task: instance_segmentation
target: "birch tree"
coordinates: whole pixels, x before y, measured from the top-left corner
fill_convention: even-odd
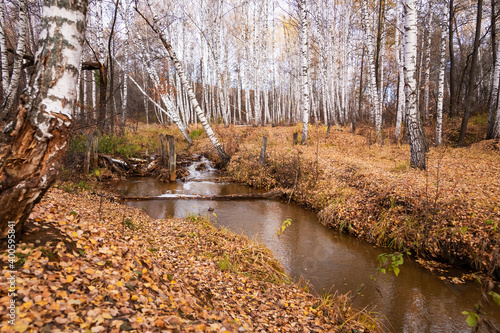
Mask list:
[[[124,0],[122,3],[123,10],[122,15],[123,20],[126,22],[125,26],[125,30],[124,34],[125,34],[124,58],[123,79],[123,92],[121,110],[121,133],[123,134],[125,130],[126,114],[127,107],[128,89],[127,81],[129,68],[128,64],[129,60],[129,38],[130,34],[128,28],[130,25],[130,17],[128,0]]]
[[[4,118],[11,112],[15,102],[22,72],[23,57],[25,53],[27,35],[27,0],[21,0],[19,4],[19,31],[16,51],[14,57],[14,62],[12,71],[12,75],[8,79],[7,59],[6,54],[2,55],[2,65],[7,71],[6,75],[2,71],[2,79],[7,81],[3,81],[4,93],[4,104],[0,113],[0,120]],[[4,21],[3,4],[0,4],[2,8],[0,13],[2,21],[2,25],[0,33],[0,39],[2,51],[6,53],[7,49],[5,41],[6,37],[6,33],[4,25]]]
[[[424,118],[426,122],[429,117],[429,85],[430,71],[431,53],[431,49],[432,31],[431,27],[433,15],[432,5],[432,1],[429,1],[428,9],[429,9],[427,25],[427,37],[425,49],[426,50],[425,54],[424,75],[424,109],[423,107],[424,113]]]
[[[302,102],[301,100],[302,116],[303,126],[301,144],[306,144],[308,135],[309,113],[310,102],[309,99],[309,85],[308,72],[309,68],[308,53],[308,42],[307,21],[306,0],[298,0],[299,13],[300,23],[300,50],[301,68],[302,90]]]
[[[374,110],[375,114],[375,124],[377,140],[380,144],[382,140],[382,118],[380,102],[379,95],[377,88],[376,72],[375,65],[375,48],[373,34],[369,26],[368,20],[367,7],[367,0],[362,0],[362,19],[364,27],[365,35],[365,42],[367,47],[368,53],[368,57],[369,87],[370,95]]]
[[[0,51],[2,66],[1,70],[2,78],[3,98],[4,100],[9,88],[9,81],[8,56],[6,36],[5,17],[4,8],[4,4],[3,0],[0,3],[0,46],[1,50]],[[0,115],[1,117],[1,110]]]
[[[399,82],[398,83],[398,102],[396,119],[395,130],[395,141],[399,140],[401,133],[401,127],[403,119],[403,115],[405,108],[405,91],[404,68],[404,51],[403,46],[404,32],[401,28],[402,4],[402,0],[396,0],[396,4],[397,8],[396,13],[396,34],[395,38],[396,44],[396,58],[398,69]]]
[[[219,142],[198,103],[194,92],[185,75],[184,70],[172,47],[168,42],[164,32],[158,28],[159,19],[156,13],[152,8],[149,0],[145,1],[152,14],[153,18],[151,23],[136,7],[136,9],[142,17],[159,37],[176,69],[177,73],[180,78],[182,86],[186,89],[191,103],[196,113],[199,120],[218,155],[221,159],[224,165],[229,163],[230,157],[225,152],[222,146]]]
[[[422,122],[420,116],[417,106],[417,43],[417,4],[416,0],[403,0],[404,16],[405,46],[405,54],[404,58],[405,68],[405,72],[406,118],[406,124],[409,136],[410,150],[411,156],[410,160],[411,166],[421,169],[426,169],[426,145]]]
[[[436,145],[439,146],[442,144],[442,132],[443,112],[444,90],[445,77],[446,57],[446,45],[447,27],[446,8],[444,4],[443,6],[441,16],[440,18],[441,22],[441,35],[440,54],[440,58],[438,80],[438,97],[436,110],[437,114],[436,119]]]
[[[35,59],[35,69],[32,83],[26,95],[22,96],[17,111],[17,116],[14,122],[7,125],[3,132],[0,145],[0,239],[7,235],[9,221],[15,221],[15,230],[19,231],[28,217],[33,206],[38,203],[54,181],[61,162],[69,145],[69,130],[72,124],[72,112],[76,94],[76,84],[83,46],[87,0],[46,0],[43,6],[41,22],[42,30],[40,34],[37,53]]]
[[[166,107],[166,113],[169,118],[176,124],[182,134],[189,144],[192,144],[192,140],[188,134],[185,126],[176,111],[176,109],[168,93],[168,86],[167,90],[160,81],[159,77],[156,70],[151,61],[150,55],[147,51],[140,35],[137,31],[135,35],[137,37],[133,40],[136,44],[136,49],[142,62],[152,81],[162,101]],[[159,106],[158,110],[163,111],[164,109]],[[128,29],[130,32],[130,27]]]

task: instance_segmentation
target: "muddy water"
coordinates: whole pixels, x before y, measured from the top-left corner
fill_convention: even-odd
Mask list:
[[[398,277],[387,274],[377,274],[377,255],[387,251],[359,240],[324,227],[318,222],[316,214],[294,205],[275,200],[207,201],[184,200],[129,201],[128,205],[144,209],[150,216],[160,219],[172,216],[183,217],[190,213],[207,215],[214,223],[258,239],[267,245],[282,262],[287,272],[295,278],[302,277],[310,282],[317,291],[348,292],[355,293],[364,285],[354,303],[355,307],[368,309],[380,313],[389,329],[396,332],[470,332],[462,311],[471,309],[480,299],[480,292],[474,283],[455,285],[442,281],[415,263],[410,258],[406,258]],[[211,172],[197,172],[193,170],[189,178],[197,181],[169,183],[158,183],[149,178],[129,179],[115,184],[115,191],[121,195],[146,196],[186,194],[218,195],[240,193],[254,193],[259,191],[252,188],[235,184],[210,182]],[[485,309],[490,318],[499,326],[500,320],[500,308]],[[292,223],[279,238],[276,232],[285,219],[291,219]],[[372,281],[371,276],[376,276],[376,282]]]

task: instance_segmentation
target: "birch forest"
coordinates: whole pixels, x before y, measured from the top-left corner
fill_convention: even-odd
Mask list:
[[[307,123],[350,126],[354,132],[358,123],[373,126],[378,141],[408,139],[414,141],[423,134],[422,126],[431,126],[435,129],[422,139],[422,144],[441,144],[449,132],[459,128],[459,136],[452,139],[463,145],[470,116],[480,114],[488,120],[486,139],[500,136],[500,118],[498,108],[500,61],[497,57],[496,24],[498,7],[494,0],[486,3],[463,0],[433,1],[343,1],[317,0],[278,1],[273,0],[237,1],[172,1],[167,3],[150,1],[90,1],[87,15],[85,40],[72,115],[77,127],[94,126],[105,132],[123,131],[128,119],[144,122],[174,123],[183,134],[190,125],[206,121],[226,124],[277,125],[304,123],[303,144],[307,141]],[[2,119],[12,118],[17,110],[13,106],[29,82],[40,33],[42,1],[7,1],[3,0],[1,8],[0,40],[2,67]],[[394,128],[391,134],[383,132],[388,126]],[[179,65],[169,56],[173,51]],[[162,41],[171,45],[169,52]]]
[[[0,265],[3,269],[0,303],[0,332],[274,332],[431,332],[500,331],[500,99],[500,40],[497,30],[500,0],[0,0]]]

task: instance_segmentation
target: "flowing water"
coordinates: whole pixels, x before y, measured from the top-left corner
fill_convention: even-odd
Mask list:
[[[172,216],[184,217],[189,213],[207,215],[213,223],[259,239],[271,249],[276,257],[280,258],[287,272],[294,278],[302,277],[310,282],[317,291],[359,293],[354,302],[355,307],[376,311],[384,318],[385,325],[392,331],[399,332],[470,332],[462,311],[471,310],[480,299],[480,290],[473,282],[457,285],[442,281],[406,256],[398,278],[391,274],[377,274],[377,256],[390,250],[377,247],[355,238],[327,228],[319,223],[316,214],[295,205],[276,200],[247,200],[225,201],[181,200],[127,201],[127,205],[144,209],[147,214],[158,220]],[[185,182],[160,183],[151,178],[135,178],[115,183],[115,193],[127,196],[166,196],[202,194],[207,195],[244,194],[262,192],[251,187],[230,183],[219,183],[212,181],[214,169],[209,166],[206,171],[196,171],[196,167],[201,163],[209,164],[205,160],[190,166],[190,173]],[[492,309],[486,308],[489,318],[499,326],[500,320],[500,308],[493,304]],[[281,236],[277,237],[277,231],[285,219],[291,219],[292,223]],[[375,282],[371,276],[377,277]]]

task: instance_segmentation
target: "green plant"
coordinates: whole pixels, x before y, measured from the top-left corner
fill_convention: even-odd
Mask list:
[[[54,255],[54,253],[51,249],[50,251],[44,248],[43,247],[40,251],[44,254],[49,258],[52,258]]]
[[[476,327],[478,326],[481,319],[480,316],[480,306],[479,304],[475,304],[474,306],[474,310],[470,311],[463,311],[462,314],[467,315],[467,316],[466,320],[469,327]]]
[[[133,223],[131,219],[127,218],[123,221],[124,226],[126,226],[128,228],[133,230],[136,229],[136,225]]]
[[[129,143],[124,137],[111,136],[109,135],[105,135],[100,137],[98,141],[98,152],[105,154],[116,155],[128,157],[132,157],[137,156],[140,149],[139,145]]]
[[[15,264],[15,265],[20,266],[24,265],[26,261],[27,258],[31,252],[27,254],[21,253],[17,253],[16,251],[15,256],[19,258]]]
[[[63,185],[62,187],[61,185],[61,189],[65,192],[67,193],[71,193],[73,192],[73,188],[68,185]]]
[[[404,260],[403,257],[403,253],[397,252],[390,254],[384,253],[380,254],[377,258],[379,262],[379,267],[378,265],[377,271],[379,271],[385,274],[385,273],[390,272],[392,271],[397,277],[400,271],[400,270],[399,266],[403,264]]]
[[[497,293],[492,291],[489,291],[488,293],[493,299],[496,304],[500,306],[500,294]]]
[[[192,131],[189,133],[189,137],[190,136],[192,140],[196,140],[199,139],[204,132],[203,129],[196,129]]]
[[[84,181],[80,181],[77,185],[77,187],[81,190],[88,190],[90,189],[86,182]]]
[[[70,144],[68,151],[69,154],[73,153],[77,153],[81,154],[85,153],[87,145],[87,139],[85,135],[76,135],[71,137]]]
[[[224,254],[223,258],[219,260],[218,264],[221,271],[227,271],[236,272],[237,269],[236,268],[229,260],[229,258],[227,254]]]
[[[283,234],[286,229],[287,228],[291,225],[292,221],[291,219],[286,219],[278,230],[277,234],[278,236],[278,237],[282,234]]]
[[[486,113],[480,113],[471,117],[471,122],[475,125],[484,125],[488,124],[488,114]]]

